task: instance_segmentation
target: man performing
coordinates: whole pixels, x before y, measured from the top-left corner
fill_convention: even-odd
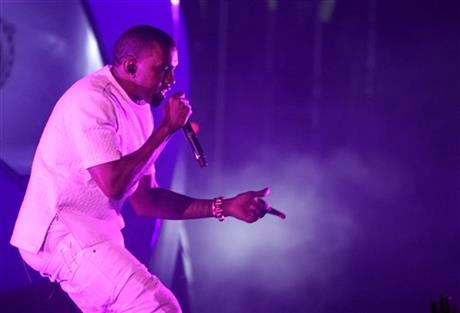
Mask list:
[[[232,198],[195,199],[158,187],[155,177],[155,162],[171,136],[185,125],[191,114],[189,102],[183,93],[177,93],[166,99],[164,117],[155,130],[150,106],[159,106],[174,81],[174,73],[178,60],[175,42],[167,33],[150,26],[136,26],[123,33],[114,46],[114,65],[108,65],[78,81],[68,89],[58,101],[45,127],[35,154],[30,179],[10,243],[17,247],[23,259],[43,276],[59,283],[83,312],[182,312],[174,295],[125,248],[121,231],[124,225],[120,210],[127,199],[138,216],[166,219],[187,219],[213,217],[220,220],[230,216],[251,224],[272,210],[263,199],[269,192],[268,188],[258,191],[244,192]]]

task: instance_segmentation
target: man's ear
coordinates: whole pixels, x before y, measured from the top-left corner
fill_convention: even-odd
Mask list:
[[[130,74],[135,74],[137,70],[136,64],[132,63],[128,63],[126,66],[126,71]]]
[[[132,58],[127,58],[125,59],[124,59],[122,64],[123,66],[123,70],[129,75],[133,75],[136,73],[137,69],[136,60]]]

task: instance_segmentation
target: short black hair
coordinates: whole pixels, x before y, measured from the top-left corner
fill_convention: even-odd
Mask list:
[[[114,47],[113,55],[115,64],[120,64],[123,58],[130,57],[137,58],[142,51],[153,44],[158,44],[167,51],[175,47],[176,44],[173,38],[165,32],[155,27],[148,25],[139,25],[130,28],[123,33],[117,40]]]

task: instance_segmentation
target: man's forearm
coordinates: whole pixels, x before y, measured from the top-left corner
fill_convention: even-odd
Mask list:
[[[154,189],[143,190],[134,194],[129,201],[138,215],[166,219],[190,219],[210,217],[212,216],[212,200],[200,199],[196,199],[168,190],[160,188],[152,188]]]
[[[192,219],[210,217],[215,217],[220,220],[224,217],[232,217],[250,223],[254,222],[272,210],[266,202],[262,198],[267,196],[271,190],[268,187],[258,191],[249,191],[239,194],[234,197],[226,198],[219,204],[220,201],[216,201],[209,199],[196,199],[168,190],[160,188],[149,188],[150,179],[147,177],[142,179],[136,191],[130,198],[130,202],[135,212],[140,216],[168,219]]]
[[[118,188],[124,192],[140,180],[141,177],[145,175],[146,170],[153,166],[163,149],[165,144],[169,141],[170,133],[167,128],[161,126],[155,130],[142,147],[136,151],[123,157],[118,161],[117,168],[117,175],[116,182],[121,186]]]
[[[151,168],[171,136],[171,131],[166,127],[160,124],[160,127],[154,131],[141,148],[129,154],[122,157],[118,160],[90,168],[89,170],[92,176],[106,195],[113,198],[120,198],[135,184],[139,181],[141,177],[145,175],[147,169]]]

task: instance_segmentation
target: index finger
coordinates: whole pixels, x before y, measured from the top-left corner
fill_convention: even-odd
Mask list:
[[[263,206],[265,213],[267,213],[278,217],[282,219],[286,219],[286,214],[276,209],[275,209],[266,202],[265,200],[259,198],[255,201],[258,203],[262,206]]]
[[[268,207],[268,209],[267,213],[278,217],[284,220],[285,218],[286,220],[286,214],[280,211],[275,209],[272,207]]]

